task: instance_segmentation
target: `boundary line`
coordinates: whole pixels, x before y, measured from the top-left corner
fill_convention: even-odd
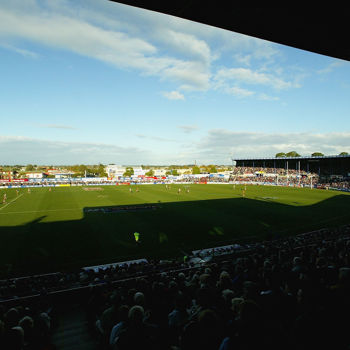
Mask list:
[[[0,215],[17,214],[37,213],[44,212],[51,212],[68,211],[76,211],[84,209],[82,208],[63,208],[61,209],[47,209],[43,210],[27,211],[12,212],[0,213]],[[1,207],[0,210],[2,209]],[[9,202],[8,204],[10,204]]]
[[[6,204],[2,207],[0,209],[1,210],[5,208],[12,203],[22,196],[23,196],[24,193],[20,194],[19,196],[17,196],[11,201]]]

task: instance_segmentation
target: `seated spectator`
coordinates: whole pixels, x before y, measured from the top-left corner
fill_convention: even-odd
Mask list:
[[[121,305],[118,310],[118,321],[116,325],[112,328],[110,336],[109,343],[111,345],[115,345],[118,338],[121,333],[125,328],[127,324],[129,308],[127,305]]]
[[[19,326],[23,329],[24,333],[24,344],[26,349],[30,349],[30,345],[33,343],[34,329],[34,323],[33,319],[29,316],[24,316],[19,322]]]
[[[13,327],[17,326],[19,321],[19,313],[17,309],[16,308],[12,308],[8,310],[5,315],[5,324],[7,329],[11,329]]]
[[[155,349],[159,349],[158,335],[156,327],[146,323],[143,321],[144,315],[144,310],[142,306],[135,305],[129,310],[128,317],[128,321],[124,329],[120,333],[115,342],[115,349],[118,350],[150,349],[151,350]]]
[[[102,338],[106,341],[108,341],[111,331],[112,327],[116,324],[118,315],[118,310],[120,303],[120,295],[116,293],[111,296],[111,301],[112,305],[105,310],[97,321],[96,324],[97,329],[101,332]]]
[[[203,309],[199,314],[197,320],[189,322],[185,327],[181,340],[180,344],[181,346],[181,350],[204,349],[202,350],[218,349],[223,335],[222,330],[222,324],[220,319],[216,313],[212,310],[208,309]]]
[[[16,326],[7,330],[5,334],[4,349],[19,350],[24,350],[24,333],[22,328],[18,326]]]
[[[187,309],[187,301],[185,297],[182,292],[179,292],[175,299],[175,305],[174,310],[169,313],[168,318],[168,324],[170,328],[176,329],[180,329],[188,320],[189,315]]]

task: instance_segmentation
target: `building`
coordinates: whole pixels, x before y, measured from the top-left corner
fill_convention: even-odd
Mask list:
[[[165,169],[153,169],[154,173],[154,176],[166,176],[166,174],[167,170]]]
[[[26,178],[31,179],[42,179],[48,176],[45,173],[41,172],[28,172],[25,174]]]
[[[126,170],[126,167],[118,165],[110,164],[112,165],[108,165],[105,167],[105,171],[107,174],[108,178],[115,178],[123,176]]]
[[[55,173],[54,175],[55,179],[65,179],[70,178],[76,173],[67,171],[65,172]]]
[[[147,171],[141,168],[143,167],[133,167],[134,172],[134,176],[144,176],[146,172]]]

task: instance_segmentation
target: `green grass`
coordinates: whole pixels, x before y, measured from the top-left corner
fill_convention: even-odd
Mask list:
[[[171,185],[171,189],[167,190],[164,185],[139,185],[140,192],[135,191],[136,187],[132,185],[133,193],[129,192],[129,186],[99,186],[101,191],[85,191],[83,187],[56,187],[50,192],[48,188],[31,189],[31,194],[20,188],[18,196],[15,189],[1,190],[0,199],[5,191],[8,199],[6,204],[0,204],[0,271],[4,272],[9,264],[15,271],[27,273],[51,271],[59,269],[119,261],[123,259],[150,256],[166,257],[179,255],[183,251],[222,244],[251,237],[255,239],[294,234],[328,226],[350,222],[350,195],[333,191],[260,186],[247,186],[246,197],[242,198],[242,186],[236,185],[235,190],[232,185]],[[158,210],[151,210],[110,213],[94,212],[85,213],[84,208],[92,208],[125,205],[139,205],[152,202],[158,206]],[[141,233],[141,244],[137,246],[132,235],[136,231]],[[182,187],[182,191],[179,195],[177,189]],[[189,187],[189,194],[184,190]]]

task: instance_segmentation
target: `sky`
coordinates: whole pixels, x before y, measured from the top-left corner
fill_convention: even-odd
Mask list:
[[[156,164],[231,164],[231,158],[256,157],[272,157],[278,152],[296,151],[303,156],[316,152],[332,155],[345,151],[350,153],[350,62],[312,53],[167,15],[102,0],[0,0],[0,164],[121,164],[125,165]]]

